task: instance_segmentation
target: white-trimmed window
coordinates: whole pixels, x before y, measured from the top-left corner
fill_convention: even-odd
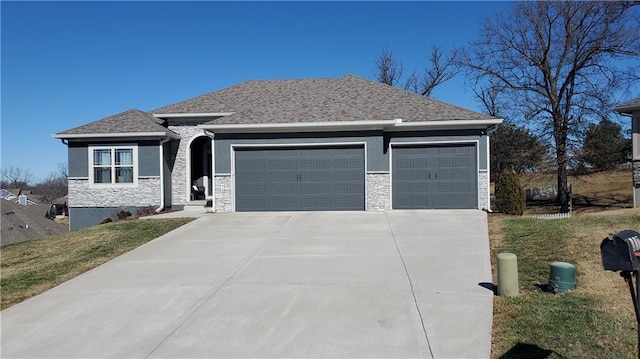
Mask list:
[[[131,185],[137,183],[137,171],[136,166],[137,146],[130,145],[128,146],[103,146],[89,147],[89,175],[90,183],[97,185],[109,184],[118,185]]]

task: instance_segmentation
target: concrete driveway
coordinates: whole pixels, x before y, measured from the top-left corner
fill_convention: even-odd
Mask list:
[[[433,211],[254,213],[218,213],[205,216],[36,297],[2,311],[1,357],[127,358],[202,357],[308,357],[489,358],[493,292],[480,285],[491,280],[486,214],[477,210]]]

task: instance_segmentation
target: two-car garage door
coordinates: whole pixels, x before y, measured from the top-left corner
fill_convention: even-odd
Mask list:
[[[363,145],[343,145],[330,147],[316,146],[282,147],[235,147],[235,211],[284,211],[365,210],[366,197],[365,172],[365,151]],[[478,199],[476,146],[472,144],[448,144],[444,145],[405,145],[392,147],[391,182],[392,209],[444,209],[477,208]]]
[[[235,177],[236,211],[289,211],[356,210],[365,210],[365,164],[364,145],[354,146],[313,147],[301,146],[303,147],[235,148]]]

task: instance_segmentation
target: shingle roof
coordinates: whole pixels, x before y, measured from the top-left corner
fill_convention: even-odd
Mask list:
[[[335,79],[328,78],[285,80],[253,80],[186,100],[145,113],[136,108],[56,134],[53,137],[62,138],[75,135],[139,133],[161,133],[172,136],[178,136],[162,125],[163,120],[156,118],[151,114],[233,113],[210,121],[206,124],[252,124],[318,122],[360,121],[401,119],[405,122],[419,121],[466,120],[482,120],[495,118],[377,82],[351,75]]]
[[[133,109],[114,115],[56,134],[56,136],[90,134],[132,133],[157,133],[176,134],[165,127],[161,125],[162,120],[156,118],[149,114],[136,109]]]
[[[154,114],[183,113],[210,113],[233,112],[233,115],[225,116],[210,122],[210,124],[238,124],[316,122],[350,121],[363,120],[387,120],[400,118],[404,121],[471,120],[494,118],[483,114],[445,103],[390,86],[351,75],[336,79],[270,80],[250,81],[151,111]]]
[[[0,241],[2,245],[38,238],[53,234],[63,233],[68,231],[68,226],[56,222],[48,219],[44,216],[50,209],[50,205],[32,205],[26,206],[17,204],[10,200],[0,199],[1,217],[1,233]]]
[[[624,113],[629,113],[633,111],[640,111],[640,97],[639,97],[629,101],[616,106],[613,109],[616,111]]]

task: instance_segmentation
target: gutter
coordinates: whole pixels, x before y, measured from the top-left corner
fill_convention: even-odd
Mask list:
[[[636,111],[640,111],[640,104],[632,104],[634,105],[621,106],[617,106],[613,108],[613,111],[617,112],[622,115],[632,115],[632,113]]]
[[[495,119],[475,120],[447,120],[425,121],[406,122],[402,122],[392,127],[399,130],[404,129],[413,129],[422,127],[427,128],[454,128],[458,127],[471,128],[484,128],[496,126],[503,123],[504,119],[496,118]]]
[[[401,119],[394,119],[392,120],[373,120],[353,121],[331,122],[273,123],[249,124],[206,124],[198,125],[199,128],[213,130],[216,132],[235,131],[254,132],[262,132],[271,130],[275,131],[290,130],[301,131],[299,132],[333,129],[344,130],[348,129],[371,128],[382,128],[396,125],[403,122]]]
[[[77,134],[52,134],[51,137],[64,140],[65,139],[71,139],[104,138],[138,138],[157,137],[179,139],[179,136],[175,134],[167,132],[125,132],[123,133],[99,133]]]
[[[330,122],[282,123],[242,124],[202,124],[197,127],[209,130],[219,133],[230,132],[267,132],[272,131],[274,132],[286,130],[301,132],[336,130],[382,129],[391,131],[414,130],[422,128],[429,129],[453,129],[461,127],[468,128],[477,128],[481,129],[489,127],[493,127],[500,124],[505,120],[497,118],[480,120],[449,120],[405,122],[401,119]]]

